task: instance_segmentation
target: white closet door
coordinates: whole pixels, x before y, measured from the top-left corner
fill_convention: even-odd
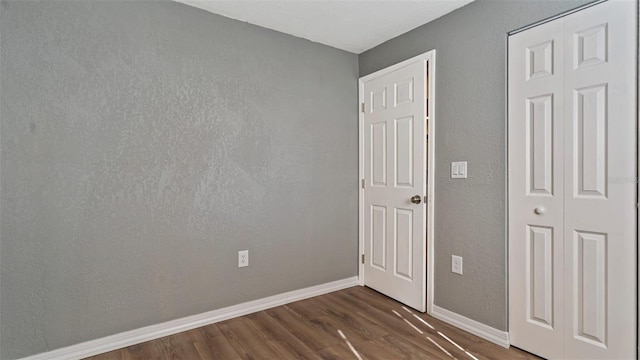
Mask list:
[[[563,247],[562,239],[563,223],[563,126],[562,119],[564,100],[562,68],[563,52],[562,22],[556,21],[510,37],[509,42],[509,237],[509,319],[510,343],[546,358],[556,357],[563,352],[563,276],[562,269]]]
[[[565,52],[564,74],[565,82],[564,137],[565,167],[565,226],[564,231],[565,257],[565,357],[578,359],[635,358],[636,338],[636,164],[636,58],[637,50],[635,1],[609,1],[567,17],[565,23]]]
[[[547,358],[593,359],[634,358],[636,345],[636,308],[637,178],[636,107],[637,1],[608,1],[509,37],[509,278],[510,336],[512,344]]]

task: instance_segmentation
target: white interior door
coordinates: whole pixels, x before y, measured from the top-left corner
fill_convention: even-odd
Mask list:
[[[576,358],[585,359],[634,358],[636,353],[636,291],[637,197],[636,56],[637,50],[636,1],[609,1],[511,36],[509,40],[509,329],[511,344],[548,358]]]
[[[425,244],[426,240],[426,216],[423,198],[426,193],[426,61],[419,61],[373,79],[364,83],[365,108],[364,113],[364,176],[365,181],[364,198],[364,277],[366,285],[418,310],[425,311],[426,288],[425,282],[426,260]]]

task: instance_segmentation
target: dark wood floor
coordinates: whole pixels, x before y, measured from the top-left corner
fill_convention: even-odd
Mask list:
[[[357,286],[351,288],[259,312],[89,358],[93,360],[164,359],[357,359],[536,359],[536,357],[516,349],[505,349],[424,314],[406,308],[401,304],[371,289]]]

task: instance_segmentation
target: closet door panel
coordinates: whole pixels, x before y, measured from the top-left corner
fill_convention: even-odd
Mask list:
[[[547,358],[561,357],[563,352],[563,322],[562,261],[564,248],[562,242],[563,182],[563,154],[561,150],[563,138],[562,116],[564,103],[564,94],[562,90],[563,38],[563,23],[553,22],[544,25],[534,31],[525,31],[509,38],[509,182],[509,315],[510,343]]]
[[[589,359],[634,358],[636,351],[636,204],[637,149],[636,138],[636,69],[637,39],[635,35],[637,10],[635,1],[609,1],[586,9],[565,18],[565,57],[564,76],[565,98],[564,121],[566,125],[564,146],[565,158],[565,209],[564,213],[565,263],[565,358]]]

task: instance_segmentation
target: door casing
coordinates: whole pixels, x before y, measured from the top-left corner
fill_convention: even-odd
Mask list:
[[[359,116],[359,175],[358,179],[359,197],[359,253],[358,257],[359,271],[359,282],[362,287],[365,283],[364,274],[364,266],[360,258],[364,253],[364,190],[361,185],[364,178],[364,114],[361,110],[361,104],[365,102],[364,93],[364,83],[408,65],[421,61],[426,63],[428,76],[428,109],[427,113],[429,118],[428,127],[427,158],[427,220],[427,224],[426,253],[427,251],[425,286],[427,292],[426,301],[427,314],[431,314],[433,309],[434,289],[434,238],[435,170],[435,130],[436,126],[435,103],[436,50],[435,49],[359,78],[359,96],[357,105]]]

